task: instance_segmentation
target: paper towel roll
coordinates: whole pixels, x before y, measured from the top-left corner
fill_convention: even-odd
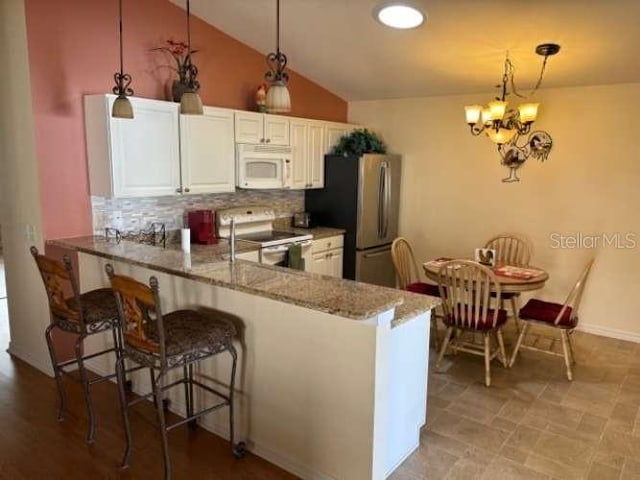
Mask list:
[[[188,253],[190,253],[190,247],[191,243],[190,236],[190,229],[188,228],[184,228],[182,229],[181,230],[181,245],[183,252]]]

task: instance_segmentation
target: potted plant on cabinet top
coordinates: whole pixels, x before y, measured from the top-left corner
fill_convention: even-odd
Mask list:
[[[173,81],[171,88],[172,97],[174,102],[179,102],[182,96],[185,91],[192,91],[197,92],[200,86],[199,82],[196,79],[198,73],[198,69],[192,62],[192,55],[198,51],[193,49],[189,51],[187,43],[180,41],[175,41],[172,39],[167,39],[166,45],[152,49],[154,51],[162,51],[170,54],[176,63],[176,67],[166,65],[178,74],[178,78]]]
[[[360,156],[366,153],[374,153],[385,154],[387,150],[386,146],[376,133],[372,132],[366,129],[356,129],[348,135],[342,136],[337,145],[334,146],[331,152],[333,155],[352,156]]]

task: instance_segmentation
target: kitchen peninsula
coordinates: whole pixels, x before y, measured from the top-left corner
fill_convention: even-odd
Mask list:
[[[118,243],[99,237],[79,237],[49,242],[53,245],[77,251],[79,256],[80,282],[83,290],[108,285],[103,266],[111,262],[117,272],[147,282],[151,275],[158,277],[164,310],[201,307],[221,311],[237,326],[240,358],[236,417],[239,433],[253,452],[305,479],[384,479],[418,446],[420,429],[426,418],[427,370],[430,311],[439,301],[433,298],[346,280],[241,260],[230,264],[228,243],[193,248],[192,254],[124,241]],[[227,377],[230,365],[226,358],[216,358],[201,363],[198,373],[204,381],[214,382]],[[202,426],[226,437],[226,413],[220,413]],[[171,408],[179,414],[183,413],[182,392],[177,390],[170,394]],[[147,375],[133,376],[134,391],[148,391]],[[95,370],[110,370],[113,366],[94,364]],[[98,342],[110,342],[106,336]]]

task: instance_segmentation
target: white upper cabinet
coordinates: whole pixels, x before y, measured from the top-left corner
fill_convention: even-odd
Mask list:
[[[235,190],[234,112],[230,110],[206,107],[202,116],[180,115],[178,103],[137,98],[130,98],[134,112],[134,119],[112,119],[111,108],[115,95],[93,95],[85,97],[85,123],[91,194],[106,197],[143,197],[185,194],[231,192]]]
[[[290,145],[290,123],[288,117],[251,112],[235,111],[235,139],[236,143],[258,144],[265,143],[275,145]]]
[[[208,107],[204,107],[204,115],[180,115],[181,188],[183,193],[187,194],[233,192],[235,188],[235,156],[234,133],[234,114],[233,110]]]
[[[355,125],[342,123],[332,122],[325,122],[325,137],[324,154],[330,154],[333,147],[338,144],[342,136],[349,135],[357,126]]]
[[[110,95],[93,95],[85,97],[85,121],[91,192],[93,195],[123,197],[162,196],[175,194],[180,185],[178,104],[160,101],[135,98],[131,98],[135,119],[115,119],[111,117],[111,108],[116,96]]]
[[[324,187],[324,144],[325,122],[293,118],[291,120],[291,144],[293,147],[293,177],[292,188],[297,189],[320,188]]]

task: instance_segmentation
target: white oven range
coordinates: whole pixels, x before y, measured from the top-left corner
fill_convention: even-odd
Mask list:
[[[273,230],[273,222],[276,217],[275,212],[272,208],[264,206],[247,206],[216,211],[216,221],[218,229],[218,236],[224,238],[230,238],[231,219],[235,219],[236,240],[252,243],[260,246],[260,263],[287,267],[289,247],[295,244],[299,244],[301,248],[301,255],[306,266],[310,265],[312,238],[312,234],[298,234],[290,232]]]

